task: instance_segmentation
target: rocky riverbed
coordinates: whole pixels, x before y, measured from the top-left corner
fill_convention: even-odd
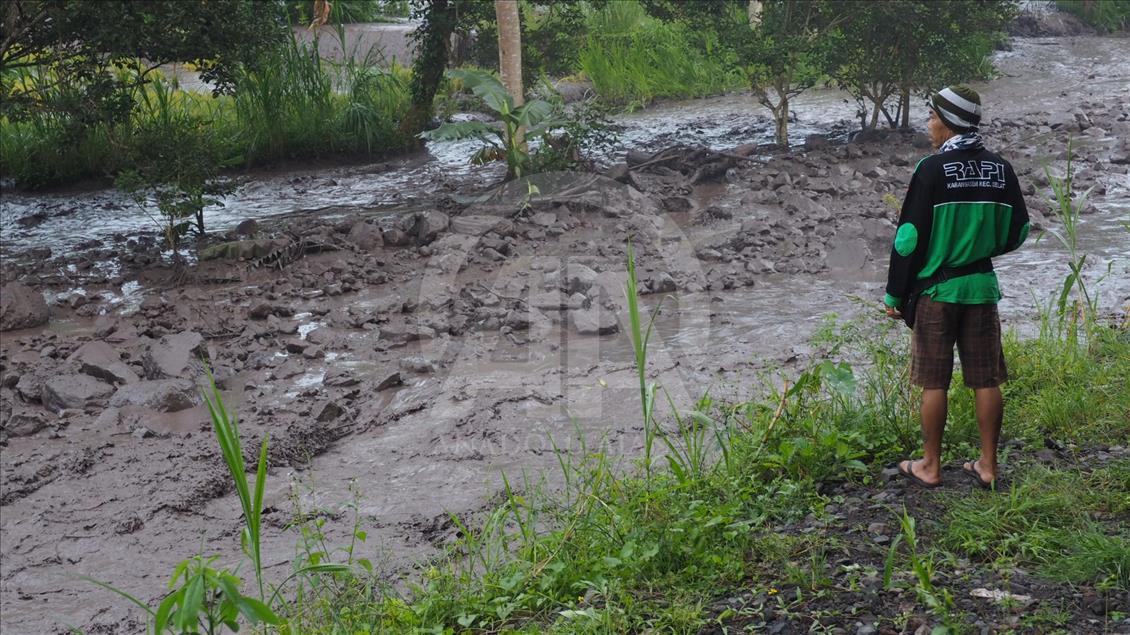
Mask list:
[[[468,189],[437,183],[433,192],[377,205],[353,204],[248,221],[213,239],[188,268],[172,267],[155,234],[107,235],[54,254],[46,245],[22,250],[5,241],[0,394],[3,630],[49,632],[73,623],[93,632],[139,632],[136,610],[72,576],[90,574],[150,601],[159,597],[172,565],[200,549],[236,558],[240,517],[197,389],[210,366],[249,447],[271,436],[265,559],[274,575],[285,574],[294,551],[293,505],[324,515],[331,540],[349,535],[353,503],[370,538],[366,554],[393,579],[453,535],[448,513],[474,514],[500,489],[499,473],[549,475],[556,464],[553,444],[569,450],[581,436],[629,462],[643,446],[624,294],[627,239],[632,239],[648,309],[663,301],[649,370],[682,407],[709,389],[718,398],[741,398],[763,371],[806,363],[807,337],[828,313],[877,312],[896,210],[914,164],[929,150],[922,134],[884,132],[841,143],[816,134],[791,153],[755,143],[723,148],[684,145],[628,151],[626,160],[595,173],[560,173],[499,187]],[[1080,236],[1096,279],[1112,266],[1102,290],[1106,311],[1125,321],[1130,292],[1130,235],[1120,226],[1130,218],[1130,71],[1111,60],[1130,52],[1126,39],[1031,40],[1029,46],[1058,47],[1052,56],[1017,55],[999,60],[1006,76],[983,87],[990,120],[984,136],[1018,168],[1036,227],[1054,227],[1044,166],[1062,174],[1071,137],[1080,191],[1093,186]],[[1000,261],[1006,322],[1023,330],[1067,273],[1062,251],[1046,239]],[[1052,88],[1063,56],[1097,77],[1066,90]],[[31,214],[16,221],[28,225],[49,221]]]

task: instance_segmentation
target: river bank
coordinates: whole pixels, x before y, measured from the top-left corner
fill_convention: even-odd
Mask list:
[[[5,200],[2,277],[48,294],[53,319],[43,327],[3,334],[3,429],[3,627],[43,633],[65,622],[131,633],[130,609],[65,574],[90,573],[149,599],[157,597],[172,564],[204,545],[234,556],[240,522],[195,389],[201,355],[210,363],[249,440],[270,432],[272,449],[266,558],[275,574],[287,570],[292,557],[291,496],[324,512],[331,541],[350,534],[351,481],[364,491],[356,506],[370,536],[367,555],[391,578],[452,538],[448,512],[466,516],[484,508],[499,490],[498,472],[543,474],[557,465],[549,437],[564,445],[581,434],[608,442],[610,454],[630,460],[644,448],[630,342],[624,332],[625,237],[634,239],[648,309],[670,293],[657,326],[652,373],[681,405],[692,403],[709,387],[716,398],[741,400],[763,371],[803,367],[825,313],[857,317],[878,304],[895,212],[888,197],[901,198],[913,164],[927,151],[920,135],[887,134],[840,145],[814,136],[805,150],[784,155],[756,145],[769,126],[742,113],[734,97],[641,113],[624,160],[602,174],[545,174],[528,187],[483,189],[497,174],[463,167],[468,148],[457,147],[411,162],[272,176],[245,187],[211,223],[241,241],[178,276],[163,263],[160,242],[106,194]],[[1079,189],[1095,186],[1080,235],[1096,276],[1113,267],[1102,291],[1106,310],[1124,321],[1130,293],[1130,241],[1121,226],[1130,216],[1127,145],[1130,111],[1125,39],[1030,40],[997,61],[1006,75],[981,88],[991,109],[985,137],[1015,163],[1037,223],[1052,225],[1042,167],[1063,170],[1068,137],[1075,141]],[[1023,331],[1066,274],[1058,249],[1043,240],[1000,262],[1006,323]],[[672,145],[705,138],[713,150]],[[837,98],[815,95],[831,113]]]

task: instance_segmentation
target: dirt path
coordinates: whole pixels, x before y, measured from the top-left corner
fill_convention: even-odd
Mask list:
[[[157,266],[161,249],[152,238],[124,239],[49,258],[33,251],[5,255],[2,277],[50,293],[52,318],[45,327],[5,332],[0,346],[2,419],[0,629],[50,633],[72,623],[92,632],[139,632],[136,611],[72,576],[90,574],[149,600],[158,598],[173,564],[201,549],[235,559],[239,515],[194,386],[205,356],[241,421],[247,445],[270,433],[271,460],[265,561],[281,576],[294,556],[293,501],[326,516],[330,539],[343,539],[352,527],[352,502],[371,537],[365,554],[395,577],[451,535],[447,513],[468,514],[482,508],[500,488],[499,472],[552,476],[556,461],[550,439],[568,449],[580,435],[630,461],[642,445],[623,290],[626,237],[632,237],[649,308],[666,295],[649,370],[682,407],[706,391],[723,398],[746,395],[762,370],[804,363],[807,337],[829,312],[863,312],[879,301],[894,213],[887,196],[901,197],[914,162],[925,153],[921,136],[890,134],[843,146],[812,141],[808,150],[773,157],[750,145],[722,153],[678,146],[655,154],[634,154],[604,175],[564,174],[541,176],[535,196],[525,188],[505,188],[479,200],[442,193],[395,208],[352,206],[333,213],[300,215],[244,229],[251,234],[179,279]],[[1057,43],[1091,52],[1103,81],[1085,82],[1079,93],[1056,90],[1038,74],[1051,72],[1024,57],[984,91],[994,113],[985,137],[1015,162],[1036,220],[1048,223],[1041,164],[1061,168],[1068,135],[1080,150],[1080,187],[1096,186],[1084,227],[1084,248],[1093,254],[1096,275],[1115,261],[1103,293],[1108,308],[1125,316],[1130,292],[1130,241],[1118,226],[1130,217],[1130,70],[1111,66],[1102,55],[1128,48],[1126,39]],[[1046,298],[1067,272],[1058,251],[1045,241],[1001,262],[1006,320],[1021,326],[1035,298]],[[114,254],[119,268],[107,274],[95,264]]]

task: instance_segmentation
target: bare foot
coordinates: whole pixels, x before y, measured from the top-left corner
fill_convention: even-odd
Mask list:
[[[940,469],[932,472],[925,470],[919,467],[922,461],[909,460],[905,460],[899,463],[898,469],[902,474],[924,486],[929,487],[935,487],[941,485],[941,478]]]
[[[982,467],[981,460],[977,459],[978,460],[965,462],[963,465],[963,470],[977,481],[980,486],[984,488],[991,488],[997,477],[995,470],[991,470]]]

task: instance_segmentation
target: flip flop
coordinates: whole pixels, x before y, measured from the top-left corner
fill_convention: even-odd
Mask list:
[[[964,462],[962,466],[962,471],[973,479],[977,486],[985,490],[993,489],[995,485],[995,481],[985,481],[977,470],[976,465],[976,460]]]
[[[911,460],[906,460],[906,469],[903,468],[903,461],[899,462],[897,467],[900,474],[922,487],[927,488],[936,488],[941,486],[941,482],[935,483],[930,483],[925,481],[913,473],[912,466],[917,461]]]

